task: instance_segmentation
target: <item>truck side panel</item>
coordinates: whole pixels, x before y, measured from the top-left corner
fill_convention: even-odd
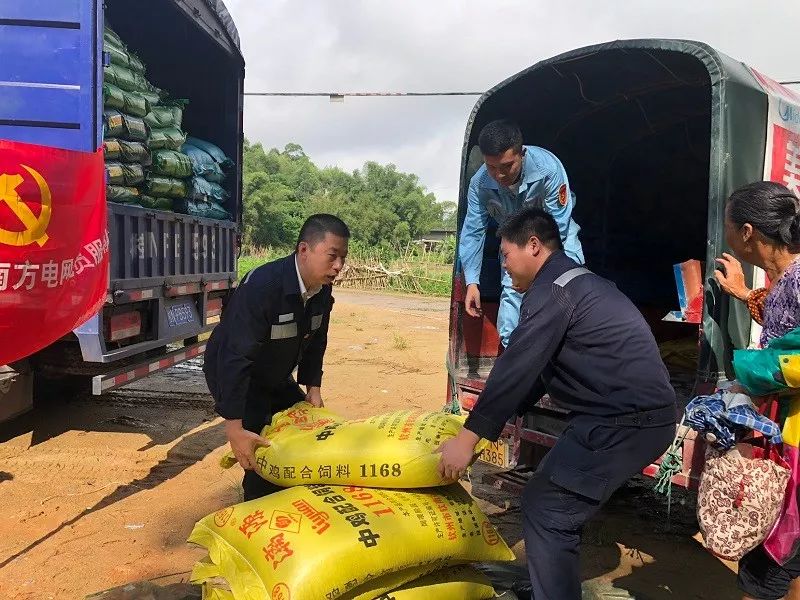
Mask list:
[[[35,0],[26,2],[5,2],[0,7],[0,94],[0,138],[73,150],[94,151],[100,146],[100,95],[97,91],[102,67],[99,29],[102,17],[96,0]]]

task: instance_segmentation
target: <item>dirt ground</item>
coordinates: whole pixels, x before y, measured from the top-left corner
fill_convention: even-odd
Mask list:
[[[0,597],[6,599],[72,599],[131,581],[150,580],[161,584],[186,580],[194,562],[204,553],[184,543],[194,523],[204,515],[240,500],[240,468],[222,472],[217,463],[226,446],[221,420],[214,415],[198,362],[190,362],[102,397],[42,398],[33,412],[0,427]],[[447,340],[447,300],[373,294],[339,290],[332,319],[323,390],[327,406],[347,417],[360,417],[406,407],[438,410],[444,402],[446,384],[444,362]],[[672,519],[667,517],[664,502],[650,493],[651,482],[641,479],[621,490],[608,506],[585,530],[582,556],[584,578],[602,580],[644,599],[737,599],[734,571],[700,548],[690,506],[673,506]],[[474,492],[520,558],[524,556],[517,500],[480,482],[483,468],[473,473]]]

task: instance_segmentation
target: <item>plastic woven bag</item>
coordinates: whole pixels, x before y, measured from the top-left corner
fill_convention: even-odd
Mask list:
[[[141,118],[135,117],[130,115],[126,115],[116,110],[104,110],[104,138],[119,138],[131,141],[138,141],[143,142],[148,139],[149,129]]]
[[[143,182],[145,178],[144,170],[141,164],[133,163],[107,162],[105,163],[106,177],[106,183],[108,184],[132,187],[137,185]]]
[[[109,185],[106,188],[106,198],[108,202],[112,202],[126,204],[138,204],[141,194],[137,188],[133,187],[128,187]]]
[[[173,150],[155,150],[152,155],[152,171],[157,174],[179,178],[189,178],[192,174],[192,164],[188,157],[181,153]]]
[[[235,164],[219,147],[208,141],[193,137],[187,137],[187,143],[204,151],[210,155],[220,166],[224,172],[230,170]]]
[[[149,82],[143,73],[113,63],[104,67],[104,83],[111,83],[127,91],[142,91],[158,93],[160,90]]]
[[[183,110],[184,102],[180,101],[174,101],[169,104],[164,104],[151,107],[151,112],[144,117],[145,122],[152,128],[156,129],[174,127],[179,129],[182,125]]]
[[[231,216],[222,206],[213,202],[196,201],[185,198],[178,198],[173,204],[175,212],[189,215],[195,217],[206,218],[218,220],[230,220]]]
[[[326,408],[317,408],[304,401],[278,413],[261,433],[271,444],[256,450],[257,472],[268,481],[284,487],[314,483],[402,489],[440,486],[449,482],[440,476],[437,469],[440,457],[435,451],[445,441],[454,437],[461,430],[465,417],[447,413],[412,410],[399,411],[347,422]],[[237,463],[232,453],[227,453],[220,462],[224,468]],[[476,449],[480,453],[489,443],[483,440]]]
[[[337,600],[365,600],[384,599],[383,594],[413,581],[436,572],[440,564],[438,560],[434,565],[420,566],[389,573],[370,579],[364,584],[351,591],[338,596]],[[222,570],[219,565],[213,563],[208,557],[195,564],[192,574],[192,581],[202,585],[203,600],[241,600],[234,597],[230,585],[222,575]]]
[[[225,176],[219,164],[215,161],[211,155],[197,147],[187,143],[181,147],[181,151],[188,156],[192,163],[194,175],[201,177],[210,182],[217,183],[223,183]]]
[[[144,117],[150,110],[150,104],[146,99],[134,92],[127,92],[112,84],[107,82],[103,84],[103,91],[104,107],[108,108],[117,109],[128,114],[139,117]]]
[[[122,40],[116,32],[105,23],[103,38],[105,44],[111,45],[123,50],[125,50],[126,46]]]
[[[218,184],[197,176],[191,178],[189,198],[196,201],[208,201],[222,204],[228,200],[230,195],[222,186]]]
[[[218,572],[230,585],[236,599],[318,599],[346,597],[380,576],[419,567],[440,567],[457,562],[514,560],[514,555],[494,527],[465,490],[458,484],[425,492],[365,489],[360,487],[302,486],[287,489],[256,500],[235,505],[205,517],[196,524],[188,541],[207,548],[210,560],[199,563],[202,576],[193,576],[192,581],[199,582],[209,575],[208,562],[217,566]]]
[[[108,139],[103,142],[105,160],[108,160],[129,163],[137,163],[147,167],[151,162],[151,156],[147,147],[142,143],[116,139]]]
[[[151,150],[163,149],[176,150],[180,149],[186,139],[186,134],[179,129],[172,127],[171,128],[157,129],[151,130],[148,141],[148,145]]]
[[[137,90],[136,94],[142,97],[147,100],[151,107],[157,105],[162,101],[161,99],[160,90],[149,91],[141,90]]]
[[[453,565],[429,573],[431,567],[418,567],[382,576],[370,581],[351,592],[339,596],[339,600],[487,600],[496,597],[495,590],[486,576],[476,569],[468,565]],[[203,561],[196,565],[192,576],[202,583],[203,589],[202,600],[237,600],[225,579],[216,575],[220,572],[216,565]],[[409,580],[406,584],[398,585],[401,580]]]
[[[103,51],[109,54],[111,63],[120,66],[128,68],[134,71],[144,73],[145,67],[141,60],[136,55],[131,52],[123,45],[113,43],[104,35]]]
[[[145,185],[148,195],[160,197],[167,197],[179,199],[185,198],[187,191],[187,187],[186,182],[180,179],[157,175],[149,174],[146,177]]]
[[[169,198],[158,198],[147,195],[142,195],[140,198],[140,203],[143,207],[153,209],[168,211],[173,211],[173,199]]]
[[[456,565],[435,572],[412,581],[383,595],[376,596],[375,600],[480,600],[487,600],[496,597],[494,588],[486,576],[469,565]]]

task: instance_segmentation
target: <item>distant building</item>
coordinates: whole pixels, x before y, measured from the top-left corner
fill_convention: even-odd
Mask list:
[[[444,240],[451,236],[455,236],[456,232],[455,228],[450,229],[441,228],[443,229],[433,229],[431,230],[421,238],[414,241],[415,243],[423,246],[426,251],[430,251],[434,250],[444,242]]]

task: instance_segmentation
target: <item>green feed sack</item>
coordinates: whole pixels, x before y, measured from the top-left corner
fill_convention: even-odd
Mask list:
[[[108,109],[104,111],[104,119],[103,123],[104,127],[104,138],[119,138],[131,141],[138,141],[143,142],[148,140],[149,129],[141,118],[136,117],[124,114],[116,110]]]
[[[144,120],[152,129],[168,128],[172,127],[180,129],[182,125],[183,106],[177,103],[171,103],[151,107],[151,112],[145,116]]]
[[[106,183],[112,185],[126,186],[129,187],[135,186],[143,182],[145,178],[144,170],[141,164],[129,164],[118,162],[105,162],[106,178]]]
[[[111,42],[108,38],[104,37],[103,51],[109,54],[110,62],[115,65],[124,67],[140,73],[144,73],[145,67],[142,61],[133,53],[128,50],[124,47]]]
[[[151,91],[147,91],[139,90],[135,93],[148,101],[151,107],[157,105],[162,101],[161,96],[161,90]]]
[[[145,185],[148,195],[159,197],[182,198],[186,197],[188,192],[187,185],[185,181],[179,179],[157,175],[149,174],[146,177]]]
[[[140,191],[134,187],[127,187],[112,185],[106,185],[106,198],[108,202],[113,202],[125,204],[139,203],[141,195]]]
[[[126,46],[122,40],[117,33],[110,28],[106,22],[104,29],[104,35],[103,39],[105,44],[112,45],[120,49],[126,50]]]
[[[161,91],[149,82],[143,73],[115,64],[104,66],[104,83],[110,83],[127,91],[138,91],[158,93]]]
[[[143,207],[152,209],[169,211],[173,211],[173,200],[169,198],[159,198],[146,195],[142,195],[140,199],[140,203]]]
[[[145,117],[151,110],[150,103],[143,97],[135,92],[128,92],[110,83],[103,83],[103,99],[105,108],[117,109],[124,113],[139,117]]]
[[[148,145],[151,150],[164,149],[175,150],[179,150],[186,140],[186,134],[178,128],[174,128],[155,129],[151,130],[148,141]]]
[[[145,144],[141,142],[130,142],[125,140],[115,139],[108,139],[103,142],[104,152],[104,157],[106,161],[114,161],[128,163],[137,163],[146,166],[151,165],[151,156],[149,151]]]
[[[188,157],[181,153],[173,150],[155,150],[152,155],[152,171],[156,174],[179,178],[189,178],[192,174],[192,164]]]

